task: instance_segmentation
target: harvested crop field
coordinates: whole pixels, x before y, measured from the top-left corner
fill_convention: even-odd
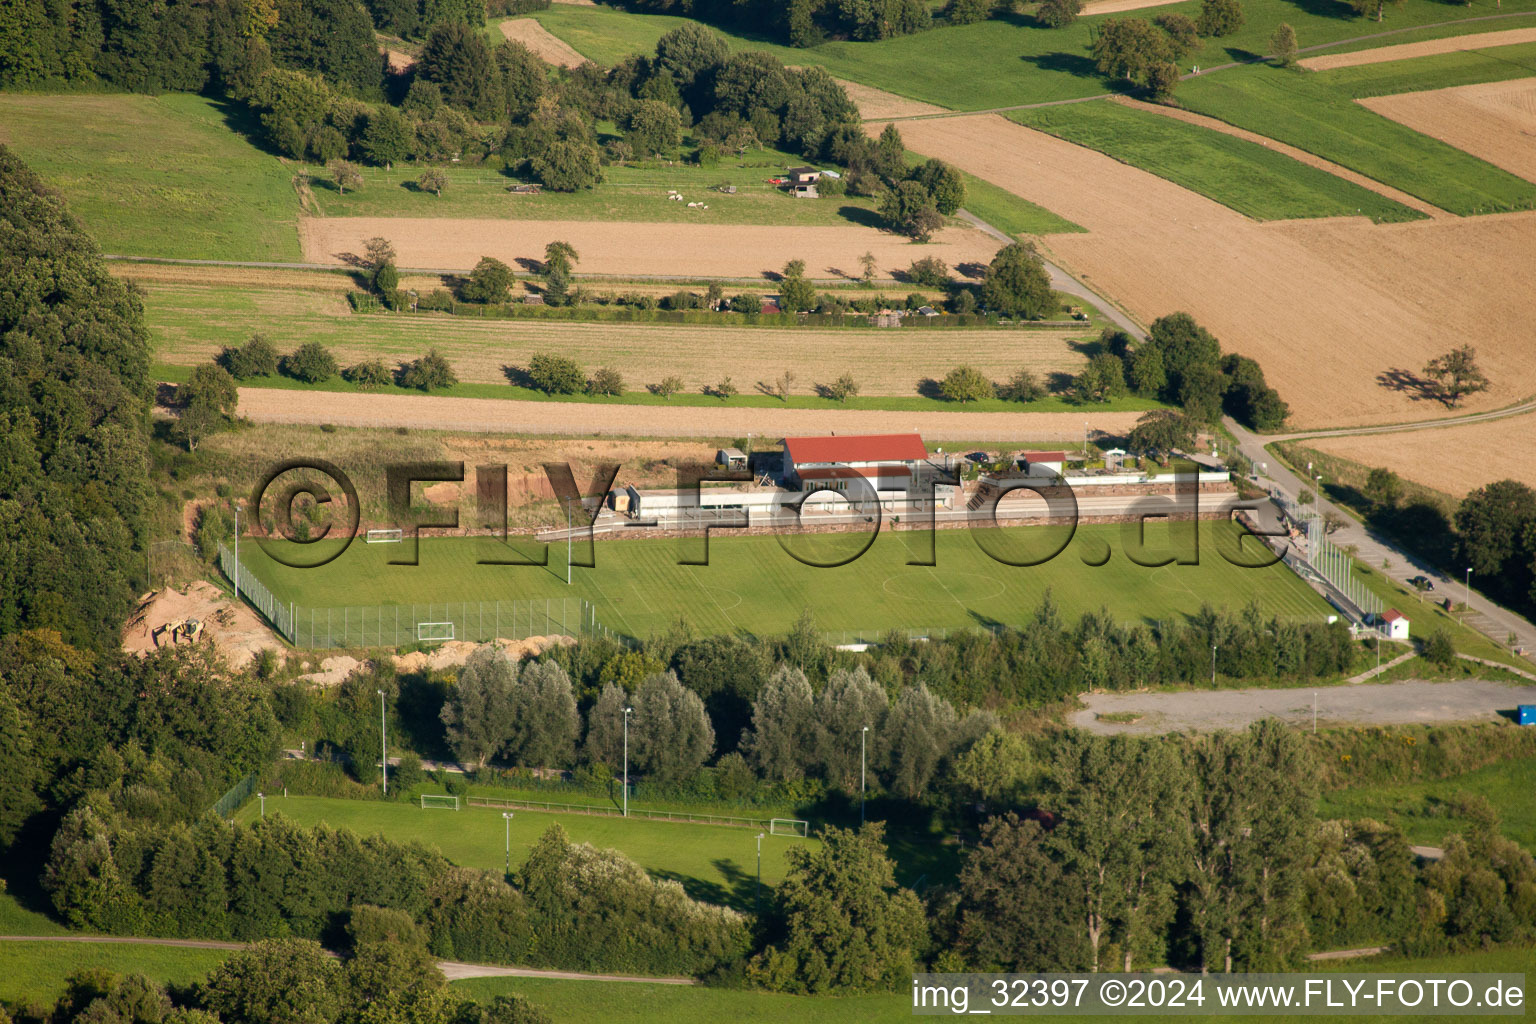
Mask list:
[[[1089,0],[1083,7],[1080,13],[1085,16],[1118,13],[1168,5],[1182,0]]]
[[[586,58],[565,42],[551,33],[533,18],[514,18],[500,22],[499,27],[506,39],[523,44],[537,56],[551,64],[568,68],[575,68],[586,62]]]
[[[1536,488],[1536,449],[1529,440],[1536,437],[1536,413],[1435,429],[1331,438],[1308,438],[1301,444],[1369,466],[1391,469],[1404,478],[1458,497],[1496,480],[1515,479]]]
[[[858,278],[860,254],[871,251],[881,267],[904,267],[920,257],[938,257],[953,267],[969,262],[988,263],[1000,244],[976,228],[957,226],[944,228],[928,245],[918,245],[900,236],[856,225],[836,226],[681,225],[666,223],[361,217],[357,218],[306,218],[300,221],[301,243],[307,262],[343,264],[363,251],[363,239],[381,235],[394,243],[401,267],[467,273],[482,256],[493,256],[516,267],[519,260],[541,260],[548,241],[567,240],[579,254],[578,273],[626,277],[759,278],[778,271],[791,259],[804,259],[810,278]]]
[[[1087,360],[1084,351],[1096,332],[1064,329],[816,329],[480,318],[442,315],[395,316],[354,314],[340,292],[266,287],[234,288],[147,282],[146,316],[157,361],[186,367],[213,357],[226,345],[239,345],[254,332],[265,332],[283,347],[300,339],[324,343],[343,366],[376,357],[391,365],[415,359],[433,346],[451,362],[461,381],[506,385],[511,368],[526,367],[535,352],[559,352],[589,367],[609,366],[619,369],[633,389],[677,373],[690,393],[730,375],[743,393],[756,393],[759,381],[767,388],[788,368],[797,373],[795,392],[803,395],[846,372],[854,373],[864,395],[916,396],[921,380],[941,377],[954,365],[969,362],[1000,381],[1025,368],[1048,382],[1053,374],[1076,374]]]
[[[926,441],[1070,441],[1082,438],[1085,415],[1078,413],[885,412],[856,410],[668,407],[520,401],[426,396],[375,395],[240,388],[238,414],[255,422],[327,424],[361,427],[404,427],[417,429],[583,436],[723,437],[843,433],[920,432]],[[1133,427],[1141,412],[1107,412],[1092,416],[1094,429],[1123,436]]]
[[[1298,65],[1309,70],[1326,70],[1402,60],[1453,52],[1477,50],[1536,41],[1536,28],[1521,28],[1449,37],[1381,47],[1345,53],[1324,55],[1301,59]]]
[[[1361,99],[1360,104],[1409,128],[1438,139],[1526,179],[1536,181],[1536,77]]]
[[[1045,243],[1051,255],[1094,287],[1112,296],[1144,323],[1174,310],[1187,310],[1217,335],[1228,348],[1257,359],[1291,406],[1296,427],[1348,426],[1436,418],[1445,412],[1402,378],[1462,339],[1475,344],[1494,387],[1467,404],[1468,411],[1500,407],[1536,391],[1536,360],[1530,359],[1530,325],[1536,318],[1536,212],[1375,226],[1356,217],[1260,224],[1160,178],[991,114],[907,122],[902,128],[908,147],[920,153],[941,155],[956,165],[1082,225],[1087,233],[1052,236]]]
[[[906,117],[945,113],[946,108],[901,96],[881,89],[845,80],[837,80],[865,120]]]

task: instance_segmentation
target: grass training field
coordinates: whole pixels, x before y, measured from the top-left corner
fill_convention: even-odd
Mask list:
[[[1500,762],[1468,773],[1437,781],[1351,788],[1323,794],[1318,813],[1327,818],[1371,818],[1401,827],[1412,843],[1438,846],[1446,835],[1466,829],[1467,821],[1453,814],[1452,803],[1458,793],[1485,796],[1501,815],[1503,835],[1534,851],[1536,846],[1536,757]]]
[[[231,127],[231,119],[241,116],[235,106],[193,95],[39,95],[0,93],[0,139],[67,198],[71,210],[107,253],[222,260],[297,261],[300,256],[296,222],[299,207],[290,172],[277,158],[255,147]]]
[[[1364,215],[1379,223],[1422,219],[1423,215],[1368,189],[1256,143],[1154,113],[1109,102],[1091,102],[1019,111],[1010,115],[1015,121],[1095,150],[1169,180],[1257,220]]]
[[[441,617],[461,619],[460,633],[476,631],[476,609],[444,608],[442,603],[586,598],[606,627],[640,638],[663,631],[682,616],[699,632],[770,634],[788,631],[804,609],[822,631],[858,633],[871,640],[887,629],[935,631],[1027,622],[1048,590],[1067,617],[1104,608],[1122,620],[1157,620],[1195,613],[1205,604],[1236,609],[1253,600],[1267,613],[1289,618],[1320,618],[1328,608],[1310,588],[1281,565],[1242,569],[1221,556],[1234,551],[1240,531],[1233,523],[1199,523],[1199,564],[1147,567],[1131,562],[1120,525],[1081,525],[1064,553],[1037,566],[1016,566],[996,561],[981,545],[1014,562],[1043,559],[1066,542],[1065,527],[1023,527],[973,531],[946,529],[934,532],[936,566],[908,565],[909,559],[926,559],[929,533],[883,531],[854,562],[824,569],[800,562],[779,545],[782,541],[811,561],[830,562],[855,555],[868,541],[868,533],[731,538],[721,529],[709,543],[708,566],[678,564],[703,557],[702,539],[600,540],[594,543],[595,568],[576,567],[571,587],[564,584],[565,545],[549,545],[549,567],[479,565],[477,559],[517,557],[493,538],[423,539],[416,566],[388,565],[389,560],[411,557],[407,545],[354,543],[341,557],[318,569],[292,569],[272,561],[255,542],[242,545],[242,561],[281,600],[296,603],[303,632],[310,627],[304,609],[331,609],[338,632],[346,605],[355,631],[365,619],[356,606],[439,603]],[[1169,528],[1154,521],[1146,529],[1148,553],[1164,552]],[[524,543],[519,554],[539,558],[539,547]]]
[[[1469,51],[1407,61],[1307,73],[1261,65],[1204,76],[1180,84],[1178,99],[1184,106],[1316,154],[1459,215],[1536,207],[1536,185],[1356,104],[1355,98],[1530,76],[1536,72],[1536,43],[1485,51]]]
[[[511,863],[514,870],[522,864],[535,841],[553,824],[561,824],[572,841],[620,850],[656,877],[676,879],[696,898],[745,909],[752,907],[756,889],[756,829],[513,809],[511,828]],[[267,795],[267,814],[281,813],[305,827],[323,823],[363,835],[380,834],[398,842],[417,842],[437,849],[458,865],[500,871],[506,864],[506,824],[497,808],[423,809],[419,804],[312,797]],[[775,885],[786,874],[785,851],[792,845],[816,841],[776,835],[763,837],[763,886]],[[248,822],[259,815],[259,800],[244,805],[237,818]]]

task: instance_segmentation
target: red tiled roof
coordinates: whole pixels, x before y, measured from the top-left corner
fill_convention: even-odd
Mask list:
[[[1382,617],[1384,621],[1391,622],[1407,618],[1396,609],[1390,609],[1384,613]]]
[[[881,465],[876,467],[858,468],[843,466],[835,466],[802,470],[798,472],[799,478],[807,480],[838,479],[850,479],[858,477],[873,478],[911,476],[911,469],[903,465]]]
[[[1046,462],[1064,462],[1067,454],[1063,451],[1026,451],[1019,454],[1029,463]]]
[[[907,462],[926,460],[927,452],[919,434],[901,434],[829,436],[821,437],[792,437],[784,439],[785,448],[795,463]]]

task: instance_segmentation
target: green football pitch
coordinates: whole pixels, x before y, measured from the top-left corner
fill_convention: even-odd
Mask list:
[[[754,904],[758,829],[516,809],[510,824],[510,863],[515,870],[525,861],[533,844],[552,824],[561,824],[573,842],[585,842],[599,848],[620,850],[657,878],[677,879],[693,897],[748,910]],[[382,835],[392,840],[434,847],[456,865],[502,871],[508,860],[508,826],[499,808],[465,807],[459,811],[443,808],[422,809],[419,804],[312,797],[267,795],[264,806],[268,814],[281,813],[304,827],[322,823],[363,835]],[[762,841],[762,880],[765,886],[776,884],[785,876],[787,848],[817,841],[781,835],[765,835]],[[261,801],[251,800],[238,813],[238,820],[251,821],[260,813]]]
[[[577,621],[577,598],[591,602],[598,622],[622,634],[643,638],[665,630],[681,618],[698,632],[766,635],[787,631],[806,610],[823,633],[872,640],[892,628],[922,633],[1028,622],[1047,591],[1068,617],[1104,608],[1123,622],[1151,622],[1191,615],[1205,605],[1235,609],[1255,601],[1265,613],[1288,619],[1319,619],[1330,611],[1321,598],[1281,564],[1251,568],[1258,546],[1229,522],[1199,523],[1196,564],[1154,565],[1175,549],[1170,534],[1190,527],[1152,521],[1139,539],[1137,528],[1098,524],[1078,526],[1075,536],[1058,527],[895,532],[809,535],[735,537],[720,529],[708,543],[707,565],[679,564],[705,560],[703,539],[601,540],[576,546],[570,585],[565,584],[565,544],[549,545],[546,566],[482,564],[484,560],[545,557],[543,545],[508,546],[489,538],[422,538],[412,566],[389,563],[413,557],[412,544],[353,544],[335,560],[315,569],[288,568],[251,540],[241,544],[242,565],[296,612],[302,642],[329,634],[353,646],[373,643],[380,622],[388,633],[398,608],[404,622],[454,620],[459,639],[489,635],[496,602],[502,602],[501,634],[543,632],[546,600],[552,626]],[[297,560],[296,547],[277,544],[274,551],[285,560]],[[1036,565],[1005,564],[1039,560],[1065,543],[1061,553]],[[846,564],[826,568],[806,562],[831,562],[858,555]],[[535,608],[531,630],[521,622]]]

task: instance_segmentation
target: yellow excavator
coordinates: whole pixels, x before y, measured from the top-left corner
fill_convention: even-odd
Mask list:
[[[194,643],[200,635],[203,628],[202,621],[190,617],[166,622],[153,631],[151,635],[156,647],[160,647],[160,637],[167,632],[173,644],[179,644],[181,636]]]

